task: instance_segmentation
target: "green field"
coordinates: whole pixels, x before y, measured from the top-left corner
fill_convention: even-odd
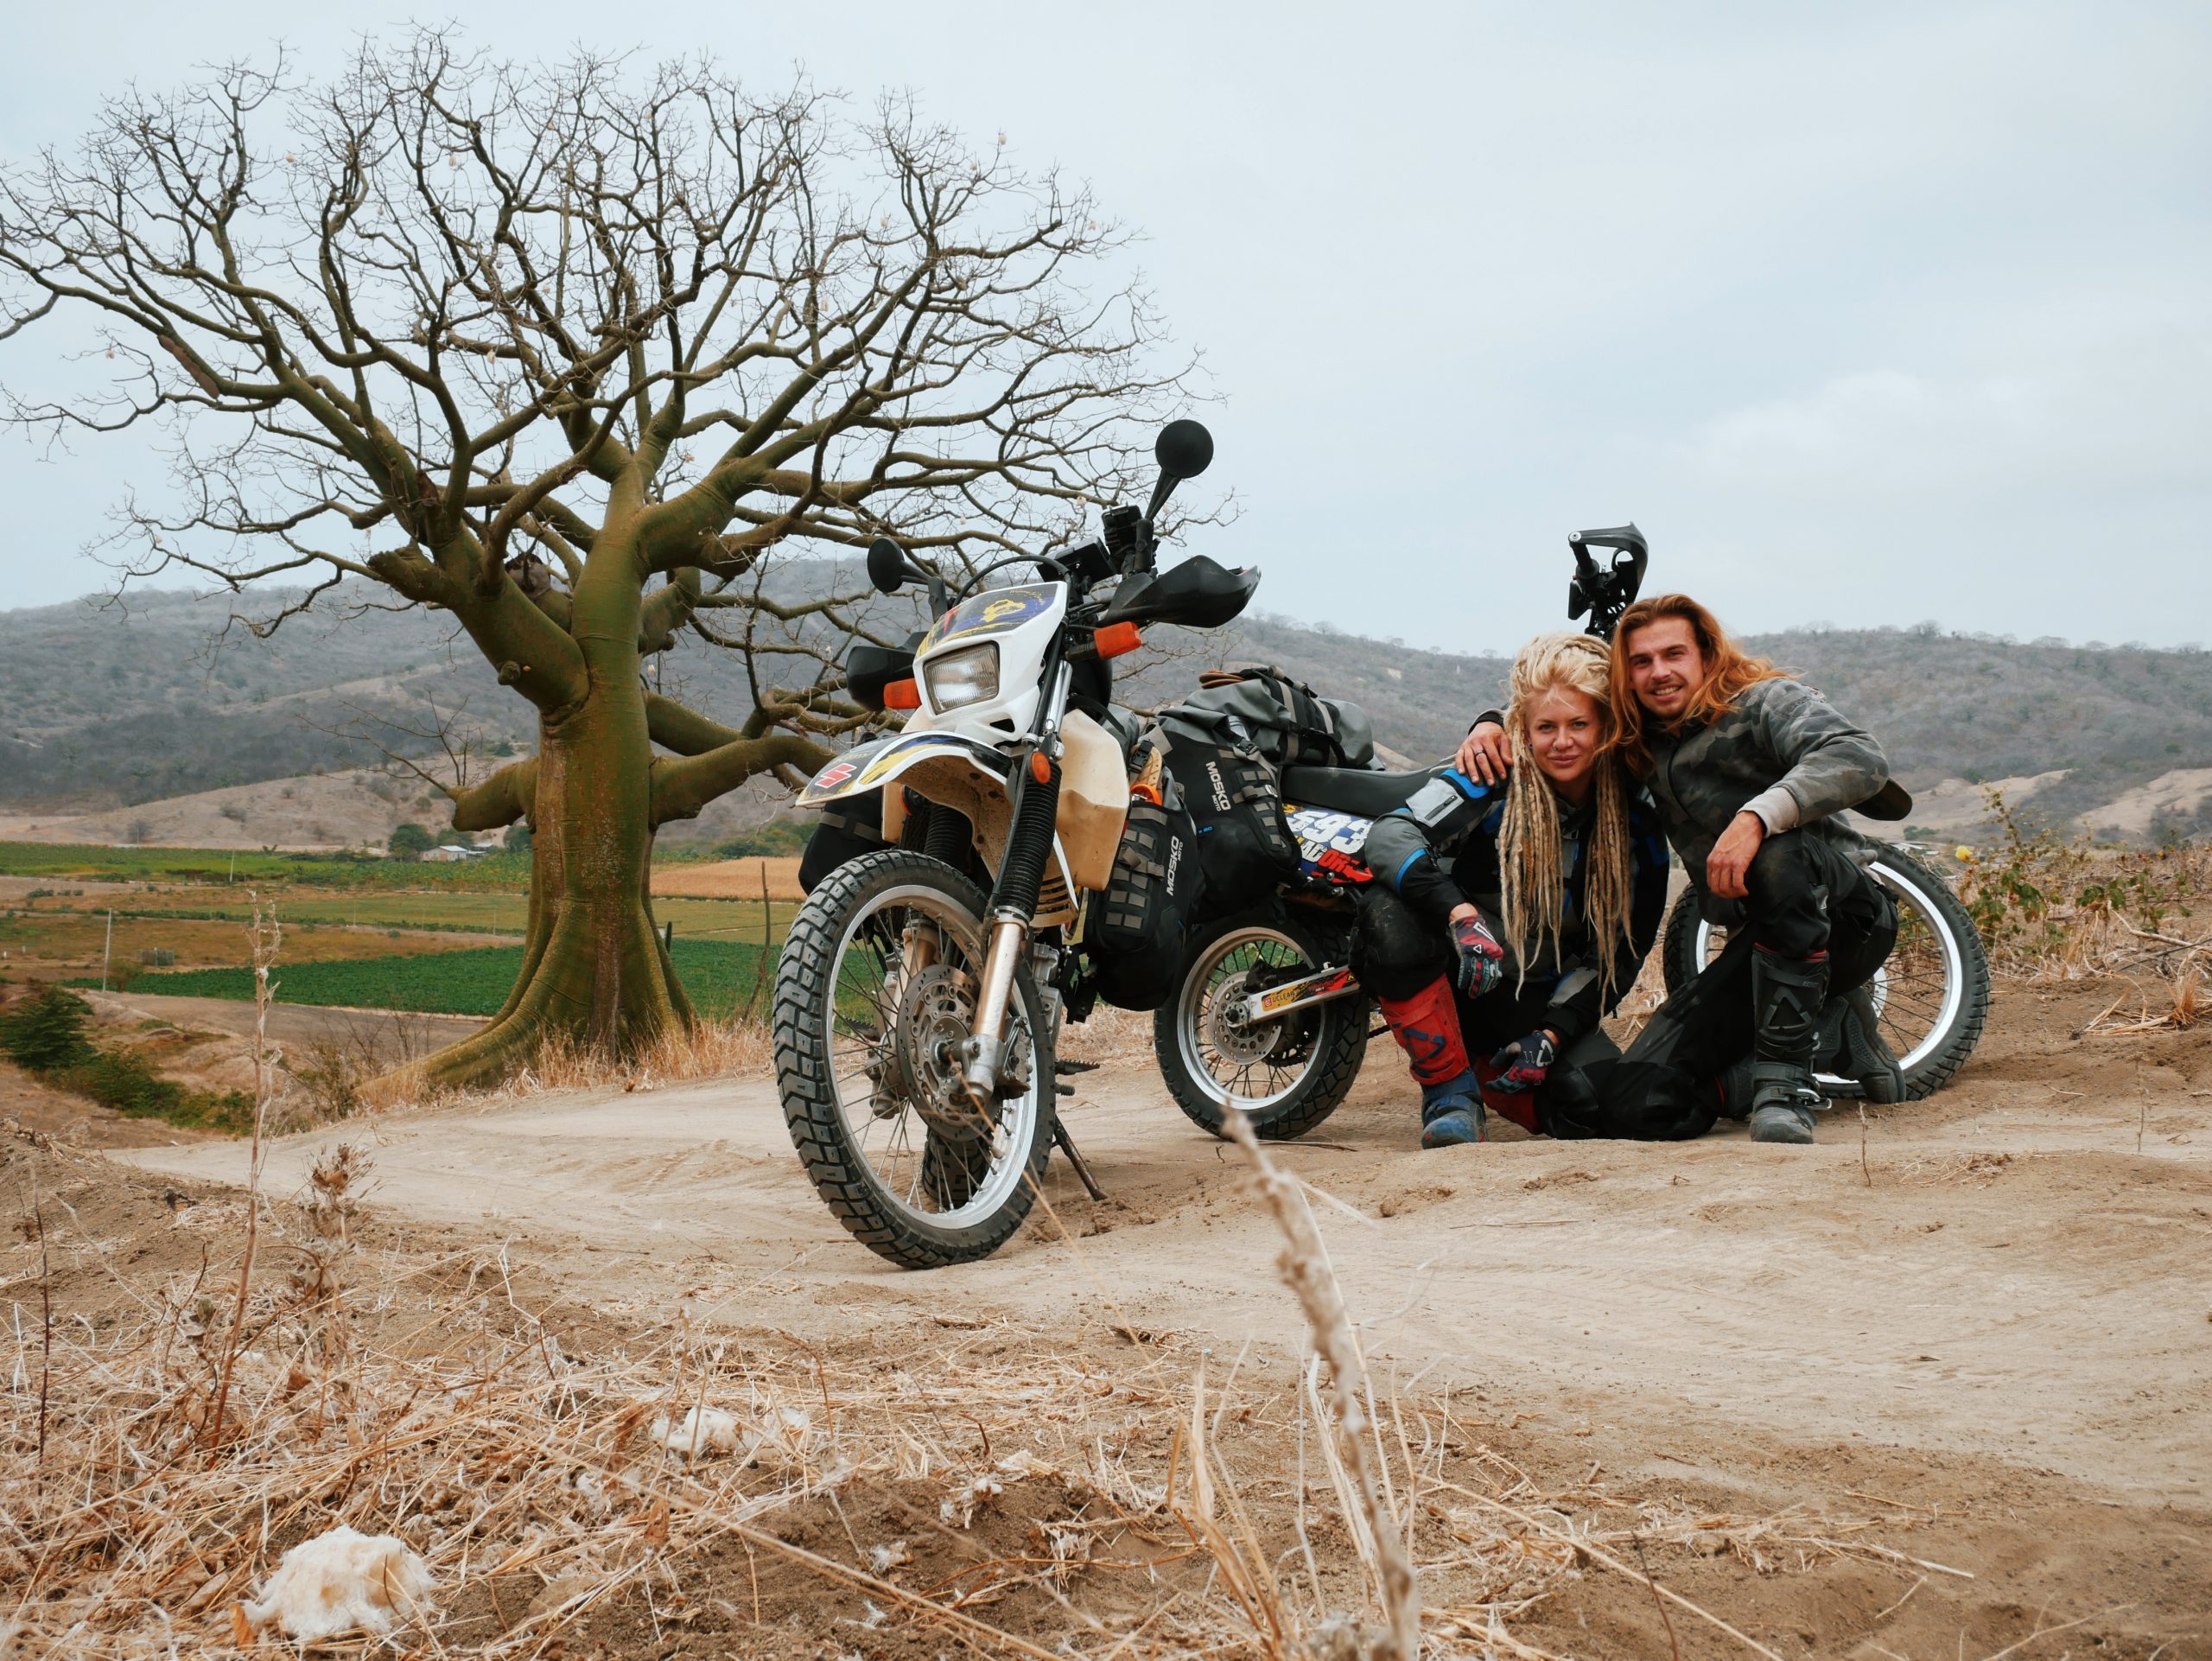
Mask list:
[[[424,955],[280,965],[274,974],[279,1003],[378,1009],[489,1017],[501,1008],[521,969],[520,946],[497,946]],[[675,967],[686,991],[704,1015],[726,1015],[753,995],[761,976],[761,954],[758,945],[685,939],[679,935],[672,948]],[[251,972],[241,967],[142,974],[133,983],[139,993],[251,1000],[253,991]],[[769,958],[766,973],[772,978],[775,959]]]

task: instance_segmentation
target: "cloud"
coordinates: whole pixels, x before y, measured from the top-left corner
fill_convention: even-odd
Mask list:
[[[2201,489],[2212,483],[2212,334],[2149,337],[2080,350],[2056,360],[2022,356],[2000,369],[1868,369],[1840,374],[1802,393],[1745,404],[1707,420],[1690,437],[1684,460],[1695,476],[1717,487],[1812,503],[1877,492],[1891,502],[1956,502],[2017,492],[2020,500],[2068,493]]]

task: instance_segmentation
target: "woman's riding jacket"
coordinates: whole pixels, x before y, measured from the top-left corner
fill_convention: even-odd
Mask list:
[[[1525,966],[1503,926],[1503,877],[1498,838],[1504,815],[1504,787],[1486,786],[1447,768],[1413,795],[1405,806],[1376,821],[1368,833],[1363,858],[1381,884],[1442,936],[1453,907],[1471,902],[1509,951],[1505,984],[1551,985],[1546,1024],[1568,1042],[1595,1028],[1604,1012],[1603,953],[1583,914],[1584,850],[1595,818],[1592,807],[1573,808],[1553,794],[1560,816],[1564,892],[1558,941],[1542,938]],[[1611,996],[1618,1001],[1655,941],[1666,907],[1668,856],[1656,811],[1639,789],[1630,799],[1629,825],[1633,869],[1630,937]]]

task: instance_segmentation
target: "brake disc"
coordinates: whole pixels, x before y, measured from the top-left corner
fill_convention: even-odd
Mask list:
[[[1250,1065],[1268,1059],[1285,1037],[1285,1022],[1281,1019],[1254,1023],[1245,1015],[1247,999],[1265,989],[1249,968],[1227,977],[1216,985],[1205,1018],[1205,1038],[1210,1046],[1225,1060],[1239,1065]]]
[[[891,1046],[887,1084],[899,1098],[912,1105],[933,1132],[955,1142],[970,1142],[988,1137],[995,1128],[990,1119],[973,1107],[963,1081],[960,1058],[961,1042],[969,1036],[974,1021],[974,983],[968,975],[939,964],[922,970],[910,980],[900,999]]]

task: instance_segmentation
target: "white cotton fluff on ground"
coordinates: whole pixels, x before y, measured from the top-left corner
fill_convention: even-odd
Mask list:
[[[679,1420],[672,1420],[665,1414],[657,1416],[651,1425],[651,1438],[661,1446],[688,1457],[703,1457],[735,1452],[739,1442],[739,1424],[735,1416],[725,1410],[709,1407],[693,1407]]]
[[[809,1414],[795,1407],[773,1408],[760,1414],[757,1421],[741,1420],[729,1410],[711,1407],[692,1407],[679,1419],[664,1413],[654,1416],[648,1431],[653,1442],[688,1459],[735,1454],[747,1459],[778,1454],[792,1457],[803,1456],[817,1440]]]
[[[347,1525],[340,1525],[289,1550],[265,1586],[260,1601],[244,1605],[245,1617],[257,1628],[276,1622],[294,1642],[304,1644],[355,1631],[382,1637],[426,1604],[432,1580],[423,1560],[397,1536],[364,1536]]]

